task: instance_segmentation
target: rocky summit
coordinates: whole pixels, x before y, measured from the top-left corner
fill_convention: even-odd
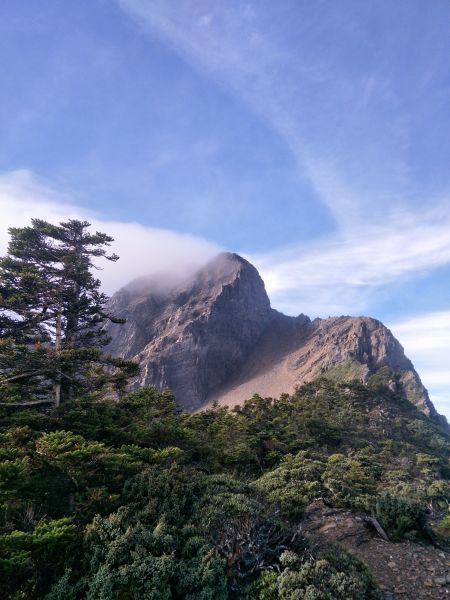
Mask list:
[[[118,291],[111,299],[109,308],[114,315],[127,319],[125,325],[110,324],[107,329],[112,339],[107,350],[115,356],[137,360],[141,366],[140,373],[133,383],[134,387],[153,385],[161,390],[169,386],[182,408],[192,411],[215,402],[228,405],[239,404],[254,395],[277,397],[283,393],[292,393],[296,387],[321,375],[337,381],[359,380],[365,382],[375,377],[406,397],[428,416],[438,416],[418,375],[400,344],[387,327],[373,318],[344,316],[313,320],[302,314],[296,317],[286,316],[271,308],[263,281],[254,266],[237,254],[223,253],[181,284],[173,285],[158,278],[137,280]]]

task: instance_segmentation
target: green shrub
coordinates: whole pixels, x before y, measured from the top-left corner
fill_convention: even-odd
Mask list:
[[[375,508],[375,515],[378,519],[389,537],[394,541],[398,541],[404,539],[414,539],[421,535],[424,523],[425,511],[421,505],[416,501],[387,495],[383,495],[377,500]]]
[[[373,600],[380,599],[381,595],[371,574],[366,565],[341,548],[334,547],[317,560],[310,560],[302,563],[292,552],[285,552],[281,558],[281,562],[287,567],[279,577],[279,600]]]
[[[446,515],[440,522],[438,526],[438,531],[442,536],[446,537],[450,537],[450,515]]]
[[[338,453],[329,456],[326,468],[322,478],[326,489],[336,503],[343,506],[352,506],[364,508],[368,507],[370,500],[376,489],[375,481],[369,469],[359,461],[353,458]]]
[[[370,571],[365,563],[356,558],[340,546],[333,546],[317,558],[310,556],[306,559],[302,559],[298,554],[289,550],[284,551],[280,556],[281,570],[279,574],[273,571],[263,571],[247,592],[244,600],[381,600],[382,596]]]
[[[289,455],[285,457],[279,467],[266,473],[253,483],[254,487],[265,494],[268,501],[279,509],[284,516],[295,519],[301,518],[306,507],[314,498],[322,494],[321,476],[324,470],[324,464],[320,461],[308,459],[305,452],[300,452],[295,456]]]

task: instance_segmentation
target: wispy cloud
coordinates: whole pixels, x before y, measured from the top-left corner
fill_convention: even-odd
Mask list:
[[[416,368],[419,372],[425,386],[432,391],[431,396],[437,408],[442,412],[449,414],[450,404],[450,311],[439,311],[413,317],[390,325],[391,330],[401,341],[407,354],[413,361]]]
[[[450,263],[450,215],[443,204],[440,209],[435,208],[419,215],[409,213],[397,214],[396,218],[383,226],[361,226],[357,231],[347,232],[307,245],[302,245],[250,257],[260,270],[274,304],[282,310],[296,314],[301,310],[310,314],[323,316],[364,311],[381,286],[407,279],[437,267]]]
[[[30,171],[22,170],[0,174],[0,213],[2,217],[0,229],[0,256],[6,252],[9,237],[7,227],[29,225],[32,218],[40,218],[56,223],[70,218],[87,219],[95,229],[105,232],[115,238],[112,249],[121,257],[117,263],[104,263],[100,275],[105,291],[110,294],[134,278],[145,275],[163,274],[167,277],[182,277],[194,270],[220,251],[218,246],[198,237],[169,230],[147,227],[141,224],[132,222],[121,222],[103,219],[93,211],[80,207],[76,202],[76,195],[72,192],[64,190],[62,186],[39,178]]]
[[[144,0],[117,0],[120,6],[152,35],[160,38],[188,63],[211,78],[250,107],[267,125],[282,137],[298,161],[299,168],[316,193],[318,199],[326,204],[340,228],[359,223],[369,215],[372,219],[395,206],[400,207],[404,197],[414,191],[409,176],[407,154],[410,143],[410,120],[401,93],[390,76],[390,65],[384,62],[378,39],[372,39],[364,20],[364,11],[349,11],[340,18],[324,4],[286,3],[282,6],[271,3],[219,3],[209,0],[194,3],[183,0],[166,0],[151,2]],[[370,70],[361,67],[355,57],[370,50],[373,44],[381,58],[370,62]]]
[[[430,51],[424,39],[414,35],[414,28],[422,25],[416,20],[408,21],[412,29],[397,36],[397,32],[384,26],[392,8],[389,3],[381,3],[375,11],[360,3],[346,2],[339,11],[330,10],[328,3],[286,2],[282,4],[266,2],[251,3],[175,0],[117,0],[120,6],[148,33],[159,38],[186,62],[243,102],[285,141],[318,199],[327,206],[335,219],[335,232],[312,243],[302,243],[279,251],[268,248],[267,254],[250,256],[261,270],[274,304],[289,313],[303,311],[322,315],[364,311],[379,288],[450,262],[450,218],[448,214],[449,198],[438,198],[436,189],[423,192],[411,162],[413,139],[418,139],[413,117],[415,109],[422,111],[423,81],[432,86],[426,61],[420,61],[416,78],[405,77],[404,64],[395,53],[399,49],[406,53],[418,44],[426,57]],[[436,76],[445,57],[438,45],[433,61]],[[428,88],[430,106],[438,102],[439,89]],[[409,19],[408,5],[404,3],[398,6],[399,14]]]

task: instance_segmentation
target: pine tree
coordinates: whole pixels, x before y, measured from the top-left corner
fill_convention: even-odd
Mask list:
[[[108,253],[108,247],[114,239],[103,233],[89,231],[90,224],[85,221],[72,220],[55,225],[34,218],[30,227],[10,229],[11,238],[7,256],[0,260],[0,390],[9,397],[24,401],[48,399],[51,387],[54,404],[58,406],[61,400],[70,399],[76,394],[101,389],[113,382],[119,391],[124,388],[128,376],[138,368],[132,363],[103,355],[101,349],[109,341],[104,329],[105,321],[123,322],[106,311],[108,298],[101,290],[101,281],[93,275],[94,261],[101,259],[117,261],[117,255]]]

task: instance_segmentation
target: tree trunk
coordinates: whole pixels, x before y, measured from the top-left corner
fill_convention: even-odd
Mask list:
[[[61,347],[62,331],[62,321],[61,312],[59,312],[56,319],[55,347],[56,354],[60,351]],[[61,377],[59,374],[53,386],[54,398],[54,406],[59,408],[61,396]]]

